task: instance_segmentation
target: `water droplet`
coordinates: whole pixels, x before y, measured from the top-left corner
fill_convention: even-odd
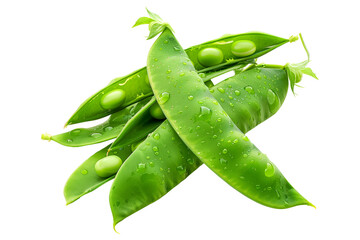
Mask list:
[[[267,100],[270,105],[274,104],[274,103],[276,100],[276,95],[270,88],[267,93]]]
[[[201,128],[198,124],[198,126],[196,126],[196,130],[199,130]]]
[[[234,139],[233,142],[235,144],[239,142],[239,140],[238,139]]]
[[[272,189],[272,187],[270,186],[266,188],[268,189],[266,190],[271,191]]]
[[[88,174],[88,171],[85,169],[84,168],[81,172],[82,175],[84,175]]]
[[[164,44],[168,44],[168,40],[166,40],[165,39]]]
[[[232,88],[232,85],[228,85],[228,88]]]
[[[146,168],[146,164],[144,163],[139,163],[137,167],[137,172],[144,172]]]
[[[254,186],[257,188],[255,189],[259,189],[258,190],[262,187],[259,185]]]
[[[162,104],[166,103],[169,99],[170,98],[170,94],[168,92],[164,92],[160,94],[159,99],[159,103]]]
[[[100,133],[93,133],[92,132],[91,137],[96,138],[98,138],[102,136],[102,134]]]
[[[226,91],[222,88],[217,88],[218,91],[222,93],[224,93]]]
[[[187,65],[187,63],[185,62],[183,62],[183,65]],[[200,77],[200,74],[199,75]]]
[[[150,159],[150,156],[146,156],[146,159]]]
[[[219,136],[216,135],[213,135],[212,138],[215,139]]]
[[[212,113],[211,112],[211,111],[208,107],[202,106],[200,108],[200,116],[206,116]]]
[[[159,60],[156,58],[153,60],[157,62]]]
[[[245,158],[248,157],[248,154],[243,154],[244,159]]]
[[[180,48],[175,46],[174,49],[176,51],[180,51]]]
[[[80,134],[81,130],[79,129],[75,129],[71,131],[71,135],[74,135],[75,136]]]
[[[68,144],[69,143],[72,143],[74,141],[71,139],[67,139]]]
[[[168,74],[170,74],[172,72],[169,68],[166,72]]]
[[[268,162],[267,165],[267,166],[264,172],[265,172],[265,176],[268,177],[272,177],[275,173],[275,169],[272,163]]]
[[[150,160],[149,165],[150,167],[154,167],[154,163],[151,161]]]
[[[222,153],[225,154],[227,154],[228,150],[227,149],[223,149]]]
[[[220,158],[219,162],[220,160],[220,164],[225,165],[227,164],[227,160],[222,158]]]
[[[156,146],[155,146],[151,149],[155,152],[159,151],[158,147]]]
[[[160,138],[160,134],[159,133],[155,133],[153,136],[153,137],[155,140],[159,140]]]
[[[245,87],[245,90],[250,94],[254,94],[255,93],[254,89],[250,86],[246,86],[248,87]]]
[[[222,118],[218,118],[217,121],[220,122],[222,121]]]
[[[182,72],[182,73],[179,74],[179,76],[184,76],[186,74]]]
[[[257,77],[256,75],[257,79],[261,79],[262,78],[261,75],[257,75]]]
[[[214,93],[214,89],[212,89],[208,90],[212,93]]]
[[[222,102],[226,101],[222,98],[220,98],[220,101]]]
[[[199,75],[198,73],[199,77],[203,78],[207,75],[204,73],[199,73]]]
[[[105,127],[104,130],[106,132],[108,132],[112,130],[114,128],[110,126],[107,127]]]
[[[233,107],[234,107],[234,104],[233,103],[229,103],[230,106]]]
[[[154,152],[155,155],[159,155],[159,152]]]
[[[242,138],[244,141],[249,141],[249,138],[248,137],[244,135]]]
[[[212,102],[216,105],[220,104],[215,100]]]
[[[235,95],[239,96],[240,95],[240,91],[238,90],[233,91],[235,92]]]
[[[183,166],[179,165],[181,166],[177,166],[177,168],[176,168],[179,174],[183,174],[187,171],[186,170]]]
[[[228,95],[228,98],[232,100],[234,98],[230,95]]]
[[[188,96],[188,100],[191,100],[189,101],[193,100],[194,97],[190,95]]]

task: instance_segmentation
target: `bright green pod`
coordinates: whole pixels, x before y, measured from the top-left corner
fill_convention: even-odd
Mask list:
[[[124,127],[129,120],[149,102],[152,98],[146,98],[127,107],[119,111],[112,114],[105,122],[90,128],[79,128],[63,133],[55,135],[45,134],[41,135],[43,140],[51,140],[56,142],[65,146],[73,147],[77,147],[89,145],[98,143],[106,141],[117,137]]]
[[[237,57],[245,57],[253,54],[256,50],[256,46],[254,42],[247,40],[241,40],[234,42],[231,46],[231,52]]]
[[[115,155],[109,155],[111,156],[107,156],[97,161],[95,165],[95,172],[96,172],[98,176],[105,178],[113,175],[116,174],[120,167],[122,163],[122,162],[121,158]]]
[[[113,184],[113,187],[110,193],[110,205],[112,209],[115,224],[132,214],[162,197],[201,165],[202,163],[187,147],[178,136],[166,119],[133,153],[125,162],[119,172]],[[286,96],[288,89],[288,81],[286,71],[280,68],[263,68],[257,67],[252,69],[237,73],[236,75],[227,79],[210,89],[210,92],[224,109],[240,130],[245,133],[270,117],[280,108]],[[278,104],[274,104],[275,101],[269,101],[267,96],[268,92],[272,92],[278,100]],[[264,173],[268,176],[272,174],[270,165]],[[284,208],[294,206],[292,201],[288,205],[284,204],[278,208]],[[249,86],[253,86],[254,94],[250,94],[247,90]],[[261,186],[258,190],[258,194],[262,194],[264,190],[265,186]],[[215,134],[208,138],[219,139],[219,135]],[[186,101],[194,101],[193,97]],[[284,194],[281,190],[278,194]]]
[[[96,172],[95,168],[95,164],[101,159],[105,158],[109,149],[110,145],[107,146],[94,154],[81,164],[71,175],[68,179],[65,185],[64,190],[64,195],[67,205],[70,204],[86,194],[91,192],[115,177],[115,174],[105,178],[99,176]],[[131,152],[130,145],[124,146],[116,151],[112,153],[122,159],[127,159]]]
[[[198,60],[201,65],[205,67],[208,67],[215,66],[223,62],[224,58],[224,56],[221,50],[217,48],[203,48],[205,49],[200,50],[198,54]]]
[[[291,37],[290,39],[286,39],[264,33],[254,32],[248,33],[229,35],[188,48],[186,52],[193,63],[198,72],[212,73],[215,70],[220,70],[228,68],[236,64],[257,58],[281,46],[286,43],[294,41],[297,38]],[[70,118],[64,126],[98,119],[104,117],[145,98],[153,95],[153,94],[148,81],[147,71],[146,66],[125,76],[117,78],[111,81],[111,83],[83,102]],[[224,61],[217,65],[206,68],[199,63],[198,56],[199,52],[205,48],[215,48],[220,50],[223,54]],[[126,93],[126,98],[119,108],[120,109],[106,109],[102,107],[101,102],[103,96],[114,90],[118,90],[119,89]],[[256,46],[256,52],[250,56],[244,57],[235,57],[231,51],[231,47],[233,43],[240,40],[248,40],[253,42]],[[202,79],[205,81],[210,80],[209,79]]]
[[[246,196],[261,204],[274,208],[284,208],[299,205],[312,205],[304,198],[289,184],[285,178],[272,162],[268,159],[266,155],[259,151],[237,127],[210,92],[196,72],[189,58],[169,29],[165,29],[155,42],[150,50],[148,57],[148,71],[150,83],[155,96],[169,122],[181,139],[198,158],[227,183]],[[256,94],[256,89],[248,85],[244,90],[250,94]],[[270,178],[265,172],[269,165],[274,169],[274,173]],[[183,104],[177,104],[190,96],[194,98]],[[265,188],[265,192],[259,193],[258,187]],[[186,107],[186,115],[180,112]]]

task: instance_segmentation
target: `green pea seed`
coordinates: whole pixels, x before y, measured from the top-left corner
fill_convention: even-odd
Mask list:
[[[122,162],[121,158],[115,155],[111,155],[103,158],[97,161],[95,165],[95,170],[98,176],[103,177],[108,177],[112,175],[116,174],[120,167],[122,163]]]
[[[100,102],[101,106],[105,109],[114,109],[121,106],[124,103],[126,95],[124,91],[119,89],[117,89],[108,93],[103,96]]]
[[[223,61],[224,57],[223,53],[220,49],[216,48],[205,48],[201,50],[200,50],[198,54],[198,60],[200,63],[202,65],[206,67],[214,66],[215,65],[219,64]]]
[[[154,103],[150,108],[150,115],[154,118],[160,120],[164,119],[166,118],[160,107],[158,103]]]
[[[231,50],[232,54],[238,57],[243,57],[248,56],[252,54],[256,51],[256,46],[254,42],[247,40],[240,40],[235,42],[234,42],[231,47]]]

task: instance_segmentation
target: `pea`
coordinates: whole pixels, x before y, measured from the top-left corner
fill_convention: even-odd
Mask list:
[[[111,155],[103,158],[97,161],[95,165],[95,170],[98,176],[103,177],[108,177],[112,175],[116,174],[120,167],[122,163],[122,162],[121,158],[115,155]]]
[[[220,49],[216,48],[205,48],[201,50],[200,50],[198,54],[198,60],[200,63],[202,65],[206,67],[214,66],[215,65],[219,64],[223,61],[224,57],[223,53]]]
[[[232,54],[238,57],[243,57],[248,56],[256,52],[256,47],[255,43],[249,40],[240,40],[235,42],[234,42],[231,47],[231,50]]]
[[[158,103],[153,104],[150,108],[150,115],[154,118],[160,120],[161,120],[166,118],[160,107]]]
[[[124,91],[119,89],[117,89],[108,93],[103,96],[100,102],[101,106],[105,109],[114,109],[121,106],[124,103],[126,95]]]

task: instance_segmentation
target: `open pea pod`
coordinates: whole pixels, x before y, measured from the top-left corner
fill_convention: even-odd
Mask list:
[[[95,170],[95,166],[96,162],[103,158],[107,156],[108,149],[110,145],[109,145],[97,152],[81,164],[71,175],[67,181],[64,190],[64,196],[67,204],[74,202],[82,196],[94,190],[110,180],[114,178],[114,176],[104,177],[99,177]],[[131,153],[131,147],[128,145],[120,148],[112,153],[122,159],[126,159]]]
[[[117,174],[110,193],[110,203],[114,220],[114,226],[125,218],[162,197],[201,165],[202,163],[180,139],[166,119],[158,128],[139,145],[122,166]],[[211,88],[210,92],[237,126],[245,133],[270,117],[279,110],[286,96],[288,89],[288,78],[285,70],[280,68],[255,67],[255,68],[239,73],[231,77]],[[291,207],[303,203],[290,198],[285,202],[286,197],[293,189],[283,177],[276,189],[279,195],[279,203],[276,207],[283,208]],[[269,191],[268,187],[272,186],[271,181],[260,185],[254,184],[256,190],[254,193],[261,197],[268,198]],[[210,135],[205,133],[205,137],[222,142],[226,141],[219,134]],[[251,179],[244,179],[241,180],[250,184]],[[195,100],[189,96],[185,102]],[[238,144],[232,138],[230,144]],[[196,126],[192,131],[200,131]]]
[[[42,137],[43,140],[51,140],[56,142],[65,146],[73,147],[77,147],[94,144],[106,141],[117,137],[128,121],[139,111],[145,106],[146,106],[151,99],[151,97],[144,99],[129,106],[111,115],[108,120],[103,123],[93,127],[87,128],[79,128],[60,134],[55,135],[43,134]]]
[[[212,71],[225,69],[239,63],[255,59],[289,42],[295,41],[298,38],[294,37],[286,39],[263,33],[252,32],[252,33],[236,34],[220,38],[201,44],[197,45],[185,50],[196,67],[196,70],[200,73],[211,73]],[[140,100],[153,95],[148,79],[146,66],[128,75],[114,79],[109,85],[105,87],[83,102],[67,122],[64,126],[98,119],[104,117]],[[205,67],[200,63],[201,57],[201,53],[206,49],[216,49],[220,51],[221,59],[211,63],[211,66]],[[249,41],[255,44],[254,52],[245,56],[240,55],[233,49],[233,45],[240,41]],[[210,78],[202,80],[209,80]]]

